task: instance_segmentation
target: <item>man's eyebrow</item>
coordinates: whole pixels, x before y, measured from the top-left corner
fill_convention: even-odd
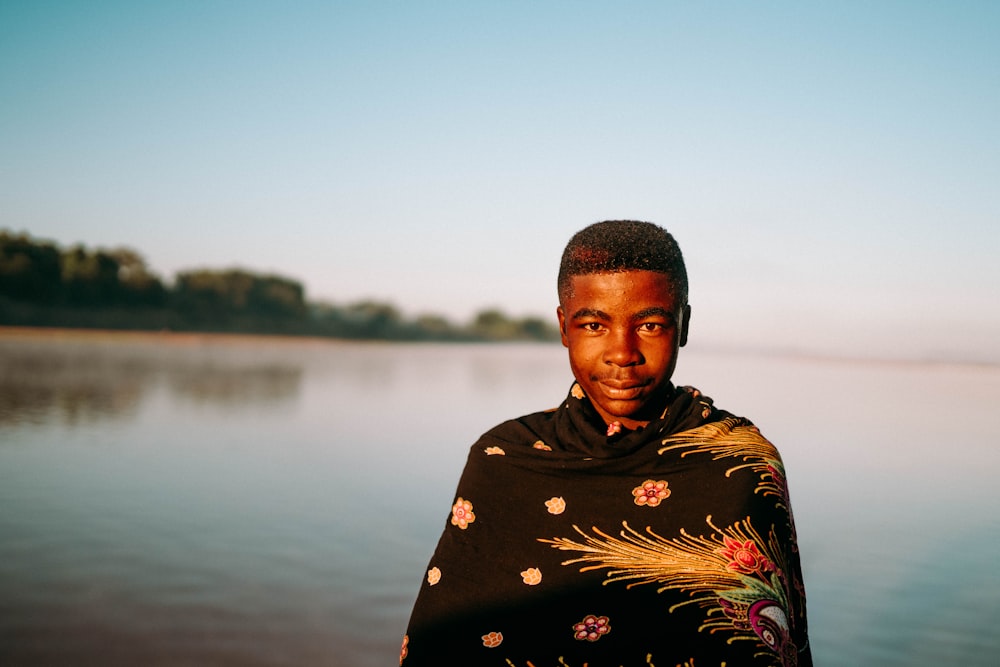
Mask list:
[[[632,322],[645,319],[652,317],[660,317],[671,320],[676,320],[676,316],[673,312],[661,307],[650,307],[633,314],[631,317]]]
[[[673,321],[676,321],[676,315],[672,312],[662,307],[655,306],[644,309],[633,314],[628,318],[632,321],[637,321],[647,319],[653,317],[659,317]],[[604,321],[609,321],[612,319],[610,315],[597,309],[589,308],[581,308],[573,313],[570,320],[587,319],[596,319]]]
[[[573,313],[571,319],[575,320],[579,319],[592,318],[610,322],[611,318],[608,314],[596,309],[586,308],[582,308]]]

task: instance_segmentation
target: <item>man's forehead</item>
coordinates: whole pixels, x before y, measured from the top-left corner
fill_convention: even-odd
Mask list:
[[[676,301],[677,290],[670,276],[665,273],[643,270],[625,270],[612,272],[599,272],[573,275],[570,279],[570,289],[566,296],[573,298],[619,295],[628,296],[642,296],[670,302]]]

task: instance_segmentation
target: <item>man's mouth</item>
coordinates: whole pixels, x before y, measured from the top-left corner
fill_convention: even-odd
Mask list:
[[[607,397],[618,400],[630,400],[639,396],[644,388],[648,385],[648,381],[636,380],[618,380],[609,378],[597,381]]]

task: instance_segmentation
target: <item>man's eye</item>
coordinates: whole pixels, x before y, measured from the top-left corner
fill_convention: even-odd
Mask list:
[[[666,326],[660,323],[647,322],[640,325],[640,330],[644,332],[657,332],[662,331]]]
[[[601,324],[598,322],[589,322],[582,325],[582,329],[589,331],[599,331],[601,328]]]

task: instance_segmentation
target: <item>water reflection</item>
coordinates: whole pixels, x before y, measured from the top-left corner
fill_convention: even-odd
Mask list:
[[[257,345],[223,345],[223,339],[110,337],[81,340],[66,340],[51,336],[40,335],[36,337],[23,336],[0,340],[0,425],[60,423],[71,426],[106,419],[123,420],[134,416],[146,398],[163,386],[172,399],[224,408],[261,409],[295,401],[300,391],[303,372],[302,365],[287,355],[280,358]]]
[[[276,403],[292,401],[297,397],[302,379],[302,369],[298,367],[268,366],[240,368],[210,366],[190,369],[171,369],[167,374],[167,381],[170,388],[177,397],[200,403],[210,403],[217,407],[237,407],[242,410],[249,405],[260,407]]]
[[[98,665],[177,664],[261,666],[278,664],[371,666],[393,664],[420,575],[446,516],[469,443],[501,419],[552,406],[566,394],[570,375],[561,346],[386,345],[231,337],[94,335],[12,337],[0,333],[0,664]],[[1000,368],[860,364],[702,354],[686,349],[675,377],[705,389],[724,408],[751,416],[781,448],[791,477],[818,665],[992,665],[1000,647],[989,621],[999,613],[995,555],[1000,546],[1000,500],[994,478],[1000,464],[998,423],[987,418],[1000,396]]]

